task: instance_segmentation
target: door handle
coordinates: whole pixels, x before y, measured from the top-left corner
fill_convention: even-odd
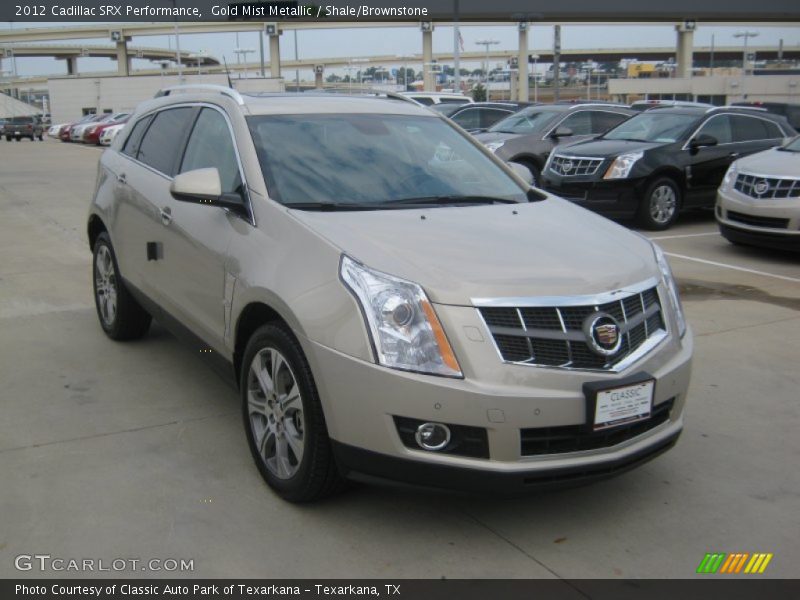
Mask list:
[[[168,206],[160,210],[161,221],[164,226],[170,225],[172,218],[171,210]]]
[[[125,173],[121,173],[116,175],[116,178],[118,182],[122,184],[126,184],[127,182],[126,175]]]

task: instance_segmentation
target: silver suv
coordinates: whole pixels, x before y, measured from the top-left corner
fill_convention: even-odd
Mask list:
[[[459,489],[519,492],[538,486],[606,477],[637,465],[673,446],[682,428],[692,346],[674,281],[662,252],[649,241],[566,201],[531,188],[519,174],[441,116],[404,100],[305,94],[247,97],[226,88],[170,89],[142,105],[102,157],[88,221],[96,305],[101,326],[110,338],[121,341],[145,335],[152,317],[184,338],[238,384],[247,440],[261,475],[278,494],[290,501],[309,501],[334,493],[349,478],[368,478]]]

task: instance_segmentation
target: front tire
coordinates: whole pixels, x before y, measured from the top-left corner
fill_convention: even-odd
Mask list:
[[[640,225],[647,229],[657,231],[667,229],[673,225],[677,219],[681,201],[681,191],[679,186],[671,177],[661,177],[656,179],[649,184],[639,205],[637,219]]]
[[[277,494],[288,501],[298,503],[315,501],[336,493],[344,487],[344,480],[339,473],[333,454],[321,405],[310,367],[298,342],[290,330],[281,323],[270,323],[259,328],[251,337],[244,353],[240,377],[240,385],[244,425],[249,448],[262,477]]]
[[[147,334],[152,318],[138,303],[125,286],[120,274],[114,251],[107,233],[102,232],[94,243],[93,276],[95,304],[101,327],[109,338],[117,341],[137,339]]]

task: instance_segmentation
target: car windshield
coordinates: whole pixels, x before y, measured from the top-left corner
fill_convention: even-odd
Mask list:
[[[612,140],[625,140],[651,142],[672,143],[677,141],[699,122],[701,116],[697,115],[676,113],[667,113],[656,110],[651,112],[647,112],[636,115],[605,134],[602,138]]]
[[[558,115],[563,114],[564,111],[559,109],[536,107],[530,107],[515,113],[503,119],[488,129],[489,132],[510,133],[524,134],[545,129],[549,124],[553,122]]]
[[[446,122],[434,116],[369,114],[269,115],[248,117],[248,122],[271,198],[288,206],[318,203],[332,206],[355,205],[376,208],[394,203],[412,205],[415,199],[427,202],[441,198],[443,203],[461,198],[472,201],[483,198],[487,201],[527,201],[526,191],[497,164],[490,159],[472,142]]]
[[[780,148],[782,150],[792,152],[800,152],[800,135],[791,141],[787,144]]]

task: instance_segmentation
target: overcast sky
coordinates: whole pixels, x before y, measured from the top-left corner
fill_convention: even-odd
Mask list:
[[[388,28],[362,29],[346,30],[305,30],[297,33],[299,58],[360,57],[375,55],[412,55],[421,53],[421,34],[417,28]],[[623,47],[673,47],[677,38],[673,25],[563,25],[562,30],[562,49],[571,49]],[[181,49],[185,51],[205,51],[221,60],[224,55],[230,65],[236,63],[236,35],[232,33],[216,34],[181,35]],[[516,24],[511,23],[507,26],[461,26],[461,32],[466,52],[483,49],[475,43],[482,39],[495,39],[501,43],[492,49],[515,52],[517,48]],[[749,43],[761,46],[776,46],[782,38],[786,47],[800,47],[800,27],[762,26],[747,26],[748,30],[757,31],[760,35]],[[709,46],[714,35],[716,46],[740,46],[742,41],[732,36],[744,27],[714,27],[700,24],[695,34],[695,46]],[[19,75],[61,74],[66,72],[65,62],[44,58],[18,58],[16,62]],[[552,49],[553,26],[533,26],[529,35],[530,52]],[[434,32],[434,52],[448,52],[453,50],[453,28],[439,25]],[[116,63],[108,59],[79,58],[79,71],[116,71]],[[174,36],[134,37],[131,46],[174,48]],[[240,33],[238,47],[256,50],[247,57],[250,62],[258,61],[259,40],[257,32]],[[294,58],[294,34],[289,32],[281,35],[281,56],[286,59]],[[79,45],[83,43],[98,45],[111,44],[107,39],[64,42]],[[134,60],[134,69],[154,67],[149,61]],[[64,26],[63,23],[43,23],[24,26]],[[4,28],[21,28],[21,24],[1,23]],[[2,66],[2,70],[11,70],[7,59]]]

